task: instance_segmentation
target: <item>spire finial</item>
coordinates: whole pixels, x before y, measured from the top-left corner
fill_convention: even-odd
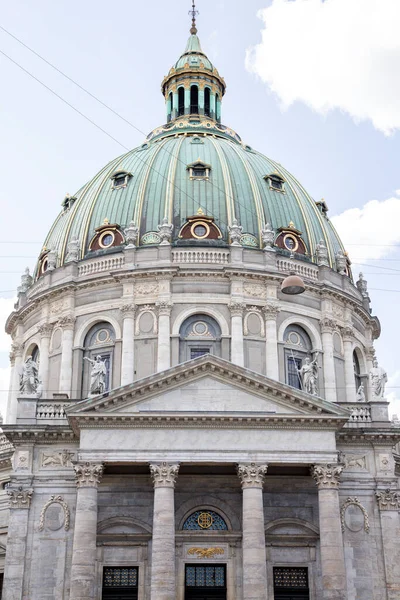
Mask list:
[[[190,32],[192,35],[196,35],[197,33],[196,21],[196,17],[199,13],[198,9],[197,11],[196,9],[195,0],[192,0],[192,8],[189,12],[189,16],[190,14],[192,18],[192,26],[190,30]]]

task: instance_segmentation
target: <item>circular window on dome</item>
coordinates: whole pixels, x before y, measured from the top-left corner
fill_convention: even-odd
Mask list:
[[[287,250],[295,252],[297,251],[299,245],[298,241],[296,237],[290,234],[286,234],[283,241],[284,241],[284,245]]]
[[[208,237],[210,230],[209,226],[207,223],[203,222],[198,222],[194,224],[193,224],[191,228],[191,232],[193,236],[197,239],[203,239],[207,237]]]
[[[100,236],[99,240],[99,244],[101,248],[107,248],[111,246],[114,242],[115,237],[113,232],[111,231],[106,231]]]
[[[45,258],[42,263],[41,268],[41,273],[45,273],[47,271],[48,267],[48,260],[49,259]]]

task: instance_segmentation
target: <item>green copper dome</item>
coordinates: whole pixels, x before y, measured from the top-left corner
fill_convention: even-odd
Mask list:
[[[218,240],[185,240],[186,244],[221,245],[230,244],[229,227],[238,224],[242,229],[241,245],[260,250],[263,246],[261,233],[267,222],[278,234],[281,229],[294,231],[302,240],[304,260],[315,262],[316,246],[322,239],[328,249],[328,262],[335,269],[335,254],[344,249],[327,215],[325,203],[316,203],[297,180],[281,165],[244,144],[236,132],[220,123],[220,106],[225,87],[224,81],[202,51],[196,29],[194,25],[185,51],[163,82],[163,93],[166,99],[167,123],[151,132],[143,145],[110,162],[71,198],[66,198],[61,211],[45,240],[45,247],[57,255],[57,267],[65,263],[69,243],[79,241],[81,259],[97,253],[115,252],[115,248],[94,248],[90,244],[98,228],[106,222],[120,231],[118,243],[124,242],[122,232],[132,222],[139,228],[138,247],[159,242],[158,227],[165,219],[173,225],[172,245],[184,244],[178,234],[189,218],[199,212],[212,218],[221,234]],[[187,63],[193,58],[201,60],[197,67]]]

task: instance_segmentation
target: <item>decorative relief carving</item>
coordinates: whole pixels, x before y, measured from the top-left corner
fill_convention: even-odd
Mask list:
[[[159,316],[169,316],[171,312],[173,304],[171,302],[164,300],[162,300],[158,302],[157,301],[156,305],[158,309]]]
[[[137,283],[135,286],[135,295],[140,296],[154,296],[158,294],[159,287],[157,282],[149,282],[147,283]]]
[[[344,468],[348,470],[352,469],[353,470],[367,470],[367,466],[366,455],[349,455],[340,453],[340,462],[344,463]]]
[[[385,491],[376,492],[376,496],[378,503],[379,508],[381,511],[388,510],[400,510],[400,493],[389,489],[383,490]]]
[[[379,470],[384,471],[386,472],[391,471],[391,456],[388,454],[379,454],[378,458],[379,460]]]
[[[87,462],[83,463],[79,463],[74,465],[77,487],[97,487],[101,480],[103,474],[104,468],[103,463],[94,463]]]
[[[257,335],[263,337],[265,336],[265,324],[264,320],[261,315],[261,309],[256,306],[250,306],[252,307],[247,307],[243,325],[244,335]],[[249,327],[249,318],[252,314],[256,319],[255,323],[256,322],[257,326],[255,331],[252,330],[252,326],[254,323],[250,323]]]
[[[332,332],[336,329],[337,325],[335,320],[328,317],[325,317],[320,320],[320,325],[322,333],[328,332]]]
[[[198,558],[213,558],[218,555],[221,555],[225,554],[225,550],[223,548],[219,547],[204,548],[198,547],[195,547],[188,549],[187,555],[197,555]]]
[[[41,324],[38,328],[38,333],[39,333],[41,337],[50,337],[53,329],[53,324],[45,323],[43,324]]]
[[[53,504],[59,504],[63,508],[64,514],[64,522],[63,524],[65,531],[68,531],[70,526],[70,513],[69,508],[67,504],[61,495],[55,496],[57,495],[52,495],[48,501],[44,505],[40,514],[39,527],[38,526],[39,531],[43,531],[44,527],[46,511]],[[57,527],[52,530],[56,530],[59,528]]]
[[[121,305],[120,309],[123,315],[123,317],[133,317],[135,316],[136,306],[135,304],[126,304],[122,306]]]
[[[73,329],[76,319],[73,315],[67,315],[62,317],[58,320],[57,325],[65,329]]]
[[[335,318],[342,320],[344,319],[344,309],[340,306],[336,304],[333,304],[332,308],[332,312]]]
[[[237,473],[242,485],[242,488],[253,487],[262,488],[265,476],[267,472],[268,465],[264,464],[248,463],[243,463],[237,465]]]
[[[334,489],[338,489],[340,481],[340,476],[343,470],[344,465],[335,465],[327,464],[325,465],[315,465],[311,467],[311,475],[315,480],[319,488]]]
[[[8,488],[7,493],[10,498],[10,509],[30,509],[31,500],[33,493],[33,488],[25,488],[22,486],[15,488]]]
[[[18,450],[20,451],[17,451],[15,457],[14,466],[15,470],[28,470],[29,468],[29,451],[22,450]]]
[[[75,452],[72,452],[66,449],[50,453],[46,452],[42,452],[40,465],[44,468],[51,467],[57,467],[70,468],[73,466],[72,461],[75,456]]]
[[[346,501],[343,504],[340,511],[341,523],[342,530],[344,533],[346,526],[346,511],[350,506],[354,506],[358,507],[361,511],[363,515],[364,524],[363,527],[365,532],[369,533],[370,528],[369,521],[368,513],[364,506],[360,502],[357,497],[348,497]],[[358,529],[353,529],[347,525],[348,528],[353,531],[358,531]]]
[[[353,327],[349,326],[346,326],[341,328],[342,338],[343,336],[344,341],[351,341],[354,337],[355,332],[354,331]]]
[[[166,462],[163,462],[158,464],[150,463],[150,473],[155,487],[174,487],[179,470],[179,464],[170,464]]]
[[[262,309],[264,313],[265,318],[268,320],[275,320],[280,310],[280,308],[277,303],[268,302]]]
[[[59,315],[62,311],[67,309],[68,307],[68,302],[65,298],[63,299],[62,299],[51,302],[50,307],[50,312],[54,315]]]
[[[246,307],[246,304],[244,303],[239,302],[231,301],[228,307],[230,309],[232,317],[233,316],[238,316],[242,317],[244,311]]]
[[[245,283],[244,282],[243,289],[244,294],[252,297],[257,298],[265,299],[266,297],[266,287],[258,284],[250,283]]]

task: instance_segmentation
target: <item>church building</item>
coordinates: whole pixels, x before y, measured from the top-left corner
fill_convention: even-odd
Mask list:
[[[43,244],[33,275],[23,274],[16,305],[5,326],[12,339],[11,378],[7,420],[0,440],[0,570],[4,571],[2,600],[400,600],[400,459],[394,449],[400,438],[400,427],[390,421],[385,393],[386,373],[376,360],[374,341],[380,334],[379,319],[372,314],[366,280],[352,272],[350,260],[330,220],[326,203],[312,198],[299,181],[281,165],[245,143],[236,131],[223,123],[222,106],[227,84],[203,50],[197,32],[195,10],[187,46],[161,83],[167,121],[153,130],[140,146],[111,161],[72,196],[67,194]]]

